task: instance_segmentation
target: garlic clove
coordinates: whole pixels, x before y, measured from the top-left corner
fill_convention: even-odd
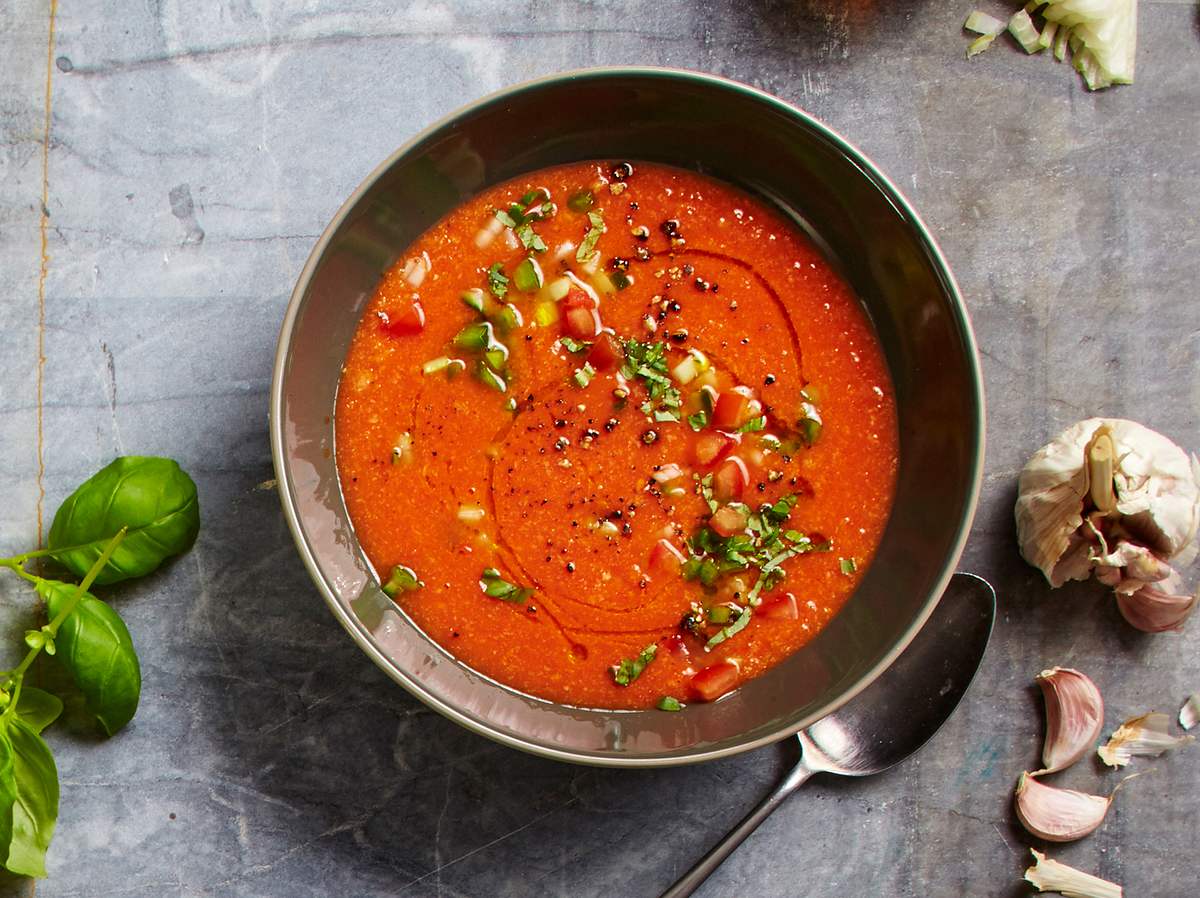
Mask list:
[[[1072,841],[1086,836],[1100,826],[1112,801],[1112,796],[1104,797],[1044,785],[1028,773],[1022,773],[1018,781],[1014,798],[1015,811],[1022,825],[1033,835],[1047,841],[1058,842]]]
[[[1033,776],[1060,771],[1072,765],[1087,753],[1099,737],[1103,722],[1103,701],[1098,689],[1090,678],[1076,670],[1057,667],[1042,672],[1035,678],[1044,695],[1046,720],[1046,735],[1042,757],[1044,769],[1036,772]]]
[[[1192,693],[1181,708],[1178,717],[1180,726],[1185,730],[1189,730],[1195,726],[1200,720],[1200,693]]]
[[[1153,712],[1126,721],[1098,751],[1100,758],[1110,767],[1119,767],[1128,764],[1134,756],[1158,756],[1167,751],[1195,741],[1195,736],[1185,735],[1176,737],[1169,734],[1169,720],[1167,715],[1159,712]]]
[[[1154,633],[1180,629],[1197,604],[1198,594],[1189,595],[1180,593],[1180,578],[1173,572],[1166,579],[1156,583],[1148,583],[1128,594],[1122,593],[1118,585],[1116,595],[1119,610],[1127,622],[1139,630]]]
[[[1041,892],[1059,892],[1067,898],[1123,898],[1123,890],[1121,886],[1048,858],[1036,849],[1031,849],[1036,864],[1025,871],[1025,879]]]

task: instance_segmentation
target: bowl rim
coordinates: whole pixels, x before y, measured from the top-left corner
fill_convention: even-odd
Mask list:
[[[447,113],[405,141],[370,172],[339,207],[312,248],[292,290],[278,336],[270,391],[269,428],[273,461],[282,509],[303,564],[334,616],[358,646],[381,670],[417,699],[468,730],[506,746],[558,761],[615,768],[652,768],[699,763],[746,752],[785,739],[855,698],[895,661],[927,621],[957,568],[974,520],[982,486],[986,432],[985,397],[978,348],[962,294],[936,239],[899,188],[855,145],[808,112],[758,88],[717,75],[673,67],[645,66],[601,66],[562,71],[506,86]],[[516,736],[492,728],[427,691],[421,682],[398,667],[367,634],[330,588],[302,531],[284,450],[284,383],[294,328],[316,269],[335,235],[357,205],[400,158],[429,137],[484,108],[555,84],[629,77],[697,82],[713,89],[742,94],[800,122],[837,148],[867,176],[893,205],[926,251],[958,317],[960,335],[967,350],[967,373],[973,392],[971,435],[977,448],[971,461],[966,500],[952,546],[929,594],[938,598],[930,600],[889,651],[849,689],[802,721],[747,741],[679,756],[629,757],[618,754],[587,754]]]

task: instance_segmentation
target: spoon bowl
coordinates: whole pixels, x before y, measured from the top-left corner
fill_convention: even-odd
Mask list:
[[[801,751],[799,760],[775,789],[661,898],[681,898],[692,893],[780,804],[816,772],[846,776],[865,776],[881,772],[905,760],[928,742],[952,714],[969,687],[983,658],[995,618],[995,592],[986,580],[971,574],[956,572],[928,621],[893,665],[863,692],[838,710],[796,734]]]

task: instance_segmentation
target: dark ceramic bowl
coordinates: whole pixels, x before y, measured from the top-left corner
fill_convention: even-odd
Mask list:
[[[279,339],[271,401],[271,438],[283,507],[303,560],[335,616],[368,656],[407,690],[453,720],[499,742],[558,759],[614,766],[672,765],[722,757],[778,740],[831,712],[869,684],[901,652],[931,612],[956,565],[976,506],[982,464],[984,409],[978,360],[968,319],[952,276],[933,238],[899,191],[855,148],[809,115],[764,93],[715,77],[662,69],[604,69],[559,75],[511,88],[465,108],[422,132],[378,167],[343,205],[313,249],[291,298]],[[466,667],[438,646],[383,594],[348,520],[335,469],[333,416],[339,373],[362,311],[382,275],[410,242],[465,199],[495,183],[544,166],[593,158],[649,160],[695,169],[766,197],[808,230],[856,290],[878,332],[894,381],[899,414],[900,466],[895,504],[877,556],[846,606],[808,646],[718,703],[691,705],[682,713],[601,711],[562,706],[518,693]]]

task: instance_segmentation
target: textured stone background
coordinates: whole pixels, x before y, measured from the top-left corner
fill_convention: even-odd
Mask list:
[[[990,399],[985,491],[964,565],[996,582],[1002,611],[983,675],[948,728],[916,759],[871,781],[814,781],[780,810],[704,887],[702,896],[1021,896],[1028,841],[1012,821],[1008,796],[1017,773],[1037,760],[1042,728],[1032,675],[1053,663],[1084,668],[1106,692],[1109,725],[1153,707],[1171,711],[1200,683],[1200,622],[1181,635],[1142,636],[1124,625],[1103,590],[1070,587],[1053,595],[1017,555],[1010,518],[1016,474],[1027,455],[1061,427],[1090,413],[1134,417],[1200,449],[1200,237],[1200,17],[1194,2],[1141,2],[1138,84],[1090,95],[1068,69],[1004,42],[968,65],[960,22],[978,0],[659,2],[229,2],[61,0],[55,18],[44,1],[0,3],[0,551],[27,548],[66,492],[118,452],[175,455],[199,482],[206,524],[195,551],[116,598],[143,657],[145,688],[137,720],[117,738],[102,743],[58,725],[48,733],[62,773],[62,811],[41,896],[655,896],[766,792],[784,767],[779,748],[690,769],[630,773],[576,768],[514,753],[459,729],[410,699],[358,653],[325,609],[297,559],[274,493],[255,488],[271,476],[265,410],[274,344],[287,296],[310,247],[343,198],[394,146],[437,117],[493,89],[543,73],[595,64],[667,64],[729,75],[799,104],[854,140],[905,190],[935,232],[964,290],[979,338]],[[1130,896],[1195,896],[1200,749],[1169,757],[1122,792],[1102,830],[1056,855],[1126,884]],[[1118,779],[1083,763],[1063,777],[1068,784],[1107,792]],[[7,579],[0,587],[6,619],[30,612],[26,597]]]

